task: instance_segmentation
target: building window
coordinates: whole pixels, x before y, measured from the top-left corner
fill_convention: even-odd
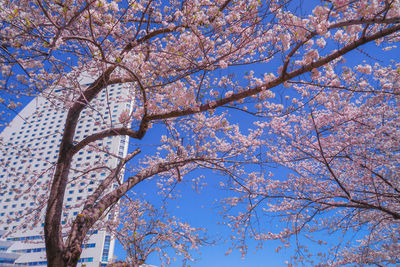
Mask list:
[[[108,260],[109,249],[111,240],[111,236],[107,235],[106,234],[105,240],[103,252],[102,256],[102,260],[103,262],[107,262]]]
[[[82,244],[82,246],[80,247],[85,248],[94,248],[96,244],[94,243],[91,243],[87,244]]]
[[[81,262],[93,262],[93,257],[89,257],[91,258],[81,258],[77,261],[80,263]]]

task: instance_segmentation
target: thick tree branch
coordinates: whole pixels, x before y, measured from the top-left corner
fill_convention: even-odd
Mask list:
[[[80,245],[88,232],[95,222],[100,219],[100,218],[107,209],[118,202],[127,192],[137,184],[146,179],[153,176],[187,164],[194,161],[201,160],[201,158],[193,158],[191,159],[186,159],[181,161],[160,163],[154,166],[149,167],[143,170],[134,176],[129,178],[120,186],[97,201],[96,205],[87,205],[85,209],[77,217],[73,223],[69,236],[68,243],[64,256],[72,261],[76,260],[75,257],[80,255],[81,251]],[[136,155],[134,151],[132,157]],[[126,162],[122,162],[123,165]]]
[[[283,77],[281,76],[268,83],[235,93],[230,96],[195,107],[192,107],[180,110],[175,110],[164,113],[154,114],[150,114],[147,118],[148,121],[171,118],[173,118],[190,115],[214,109],[221,106],[255,95],[261,92],[275,87],[285,82],[322,66],[338,58],[362,45],[376,40],[394,33],[400,30],[400,25],[396,25],[382,30],[376,33],[357,40],[332,53],[331,54],[306,65],[298,69],[288,73]]]
[[[101,132],[95,133],[87,137],[74,146],[71,150],[71,154],[75,154],[81,150],[83,148],[90,143],[112,136],[122,136],[120,135],[127,136],[137,139],[141,139],[143,136],[137,131],[135,131],[129,128],[123,127],[119,127],[121,128],[113,128],[105,130]]]

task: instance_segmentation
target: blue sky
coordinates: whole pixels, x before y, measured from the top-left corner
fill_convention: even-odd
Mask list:
[[[263,249],[256,250],[257,242],[248,238],[249,253],[242,259],[241,254],[234,248],[231,254],[225,255],[231,245],[229,237],[231,231],[227,226],[219,224],[224,221],[220,213],[219,202],[223,197],[229,196],[231,192],[225,189],[221,189],[219,182],[227,179],[216,172],[202,170],[192,173],[176,186],[176,190],[182,197],[168,201],[168,211],[183,222],[187,222],[192,226],[206,229],[210,240],[216,240],[215,245],[205,246],[194,252],[195,261],[190,263],[190,266],[213,266],[224,267],[247,266],[251,267],[282,266],[286,266],[285,261],[288,261],[293,254],[291,249],[283,249],[276,253],[275,248],[280,245],[280,241],[274,241],[266,242]],[[153,203],[158,204],[163,198],[158,193],[158,188],[155,184],[157,177],[148,181],[144,181],[133,188],[132,191],[143,197]],[[141,143],[142,155],[147,153],[154,154],[155,145],[160,141],[160,135],[165,134],[162,129],[157,128],[149,131],[141,141],[132,140],[132,143]],[[192,190],[190,181],[193,176],[204,175],[204,181],[208,184],[198,193]],[[251,123],[248,118],[240,116],[241,112],[233,111],[232,117],[246,130],[251,127]],[[124,250],[120,244],[116,244],[114,255],[120,260],[124,259],[126,255]],[[150,256],[146,263],[158,266],[161,266],[157,253],[155,253]],[[174,267],[182,266],[182,262],[179,258],[170,265]],[[129,149],[133,151],[137,147],[131,144]],[[174,258],[174,251],[169,255]],[[127,172],[126,177],[131,173]]]
[[[262,250],[256,251],[256,242],[248,239],[249,252],[243,260],[240,253],[234,250],[227,257],[225,254],[229,248],[230,244],[229,235],[230,231],[227,226],[217,224],[223,220],[219,213],[215,199],[221,196],[224,192],[218,189],[217,178],[217,174],[207,175],[208,186],[203,189],[200,194],[193,192],[188,185],[178,184],[177,190],[182,193],[182,197],[176,200],[170,202],[169,211],[174,215],[189,223],[195,227],[201,227],[207,229],[210,239],[217,239],[216,244],[210,246],[200,247],[199,251],[194,253],[196,261],[190,263],[190,266],[218,266],[222,267],[249,266],[253,267],[278,266],[287,266],[283,263],[293,254],[289,251],[284,249],[277,253],[275,251],[276,246],[280,243],[276,241],[267,243]],[[132,189],[136,192],[146,192],[148,198],[158,197],[151,193],[156,188],[152,182],[142,184]],[[124,259],[125,253],[121,245],[117,245],[114,254],[120,259]],[[161,266],[157,254],[153,254],[146,263]],[[178,260],[170,265],[172,266],[182,266],[182,262]],[[172,252],[170,256],[174,256]]]

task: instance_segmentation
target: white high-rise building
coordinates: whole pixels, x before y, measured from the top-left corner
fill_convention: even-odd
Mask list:
[[[52,92],[55,97],[36,97],[13,119],[0,135],[0,232],[5,233],[11,233],[0,238],[0,266],[8,264],[26,266],[47,266],[43,234],[43,225],[46,206],[46,197],[49,192],[50,184],[59,152],[59,147],[67,113],[63,101],[56,100],[58,97],[67,99],[72,97],[67,90],[58,88]],[[98,184],[106,177],[110,170],[118,164],[119,160],[127,154],[129,137],[117,137],[108,137],[99,142],[91,143],[88,148],[79,152],[74,156],[68,186],[65,194],[62,224],[66,227],[79,213],[87,196],[93,193]],[[127,94],[128,90],[121,90],[127,85],[117,84],[109,86],[100,93],[90,106],[82,112],[77,127],[75,141],[79,142],[92,133],[112,127],[118,127],[121,112],[132,109],[132,101]],[[114,241],[110,234],[103,230],[94,230],[83,245],[83,250],[78,266],[95,267],[104,266],[113,257]],[[115,214],[110,210],[105,216],[103,220],[114,220]]]

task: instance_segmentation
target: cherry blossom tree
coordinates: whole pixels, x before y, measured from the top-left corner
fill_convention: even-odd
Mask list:
[[[252,225],[260,213],[266,213],[281,222],[282,228],[274,233],[267,228],[252,234],[255,239],[260,240],[279,239],[286,247],[293,245],[298,251],[292,262],[305,261],[313,263],[319,262],[333,266],[341,266],[347,264],[366,265],[375,264],[380,266],[388,264],[398,264],[400,260],[398,252],[400,244],[398,237],[400,208],[399,203],[399,182],[397,178],[399,170],[399,140],[400,104],[399,87],[400,77],[399,64],[394,67],[383,67],[377,63],[373,66],[366,64],[357,65],[353,68],[344,67],[340,72],[332,76],[326,73],[319,80],[308,83],[298,82],[292,84],[301,97],[292,99],[295,109],[287,114],[256,122],[256,131],[264,144],[259,144],[264,148],[259,157],[260,161],[277,164],[289,171],[284,174],[265,172],[251,172],[244,178],[242,183],[237,182],[233,188],[241,194],[226,201],[227,205],[245,203],[247,212],[229,215],[230,222],[239,231],[243,231],[244,227]],[[321,247],[311,250],[305,245],[311,242],[299,242],[301,233],[306,234],[307,238]],[[340,241],[333,245],[326,242],[323,236],[332,232]],[[333,73],[331,68],[324,70]]]
[[[345,58],[356,53],[372,61],[364,48],[373,48],[377,54],[394,47],[399,40],[400,20],[400,5],[398,0],[337,0],[313,2],[302,7],[302,1],[187,0],[183,1],[132,0],[112,1],[99,0],[19,1],[5,0],[0,4],[1,32],[0,37],[2,90],[16,95],[19,91],[39,93],[57,103],[62,103],[68,113],[47,204],[44,228],[48,266],[76,266],[84,238],[99,219],[127,193],[142,181],[156,176],[161,192],[169,192],[175,183],[182,181],[194,170],[203,168],[223,172],[230,181],[233,197],[224,202],[230,207],[239,207],[243,200],[251,202],[237,215],[227,214],[239,237],[244,237],[258,208],[281,215],[289,226],[276,234],[259,232],[251,234],[258,239],[285,239],[305,229],[311,232],[328,227],[337,230],[347,222],[345,230],[367,227],[367,236],[358,245],[334,251],[338,257],[330,258],[333,263],[345,263],[358,257],[360,262],[399,262],[393,253],[398,245],[396,234],[399,216],[397,171],[398,167],[398,88],[399,66],[362,64],[352,67]],[[156,153],[150,152],[140,158],[141,144],[123,160],[82,204],[82,211],[66,229],[61,224],[65,190],[71,178],[71,163],[79,151],[86,149],[94,142],[112,136],[128,136],[133,140],[140,140],[149,132],[160,127],[165,130]],[[83,110],[91,105],[98,94],[116,83],[124,83],[134,99],[134,111],[121,114],[118,126],[103,121],[102,130],[79,141],[74,139],[78,120]],[[252,167],[257,166],[263,170],[273,163],[292,170],[288,176],[275,178]],[[134,166],[129,177],[115,189],[111,185],[128,162]],[[87,88],[79,83],[82,72],[95,79]],[[247,131],[236,118],[237,113],[255,125]],[[53,93],[53,88],[63,88],[62,95]],[[62,231],[68,231],[67,240],[62,239]],[[283,90],[289,99],[278,98]],[[329,215],[329,220],[321,216],[322,212]],[[239,247],[245,252],[245,244]]]
[[[188,261],[194,260],[189,250],[197,250],[199,246],[210,243],[204,234],[202,234],[205,230],[191,227],[189,224],[180,222],[175,216],[170,216],[167,212],[165,207],[158,209],[144,200],[133,199],[127,198],[121,204],[121,210],[119,218],[123,222],[121,226],[115,224],[113,231],[116,237],[127,252],[128,257],[127,262],[137,266],[146,263],[150,254],[157,253],[164,264],[170,264],[171,260],[177,260],[168,255],[169,249],[173,249],[175,255],[183,256],[183,266]]]

